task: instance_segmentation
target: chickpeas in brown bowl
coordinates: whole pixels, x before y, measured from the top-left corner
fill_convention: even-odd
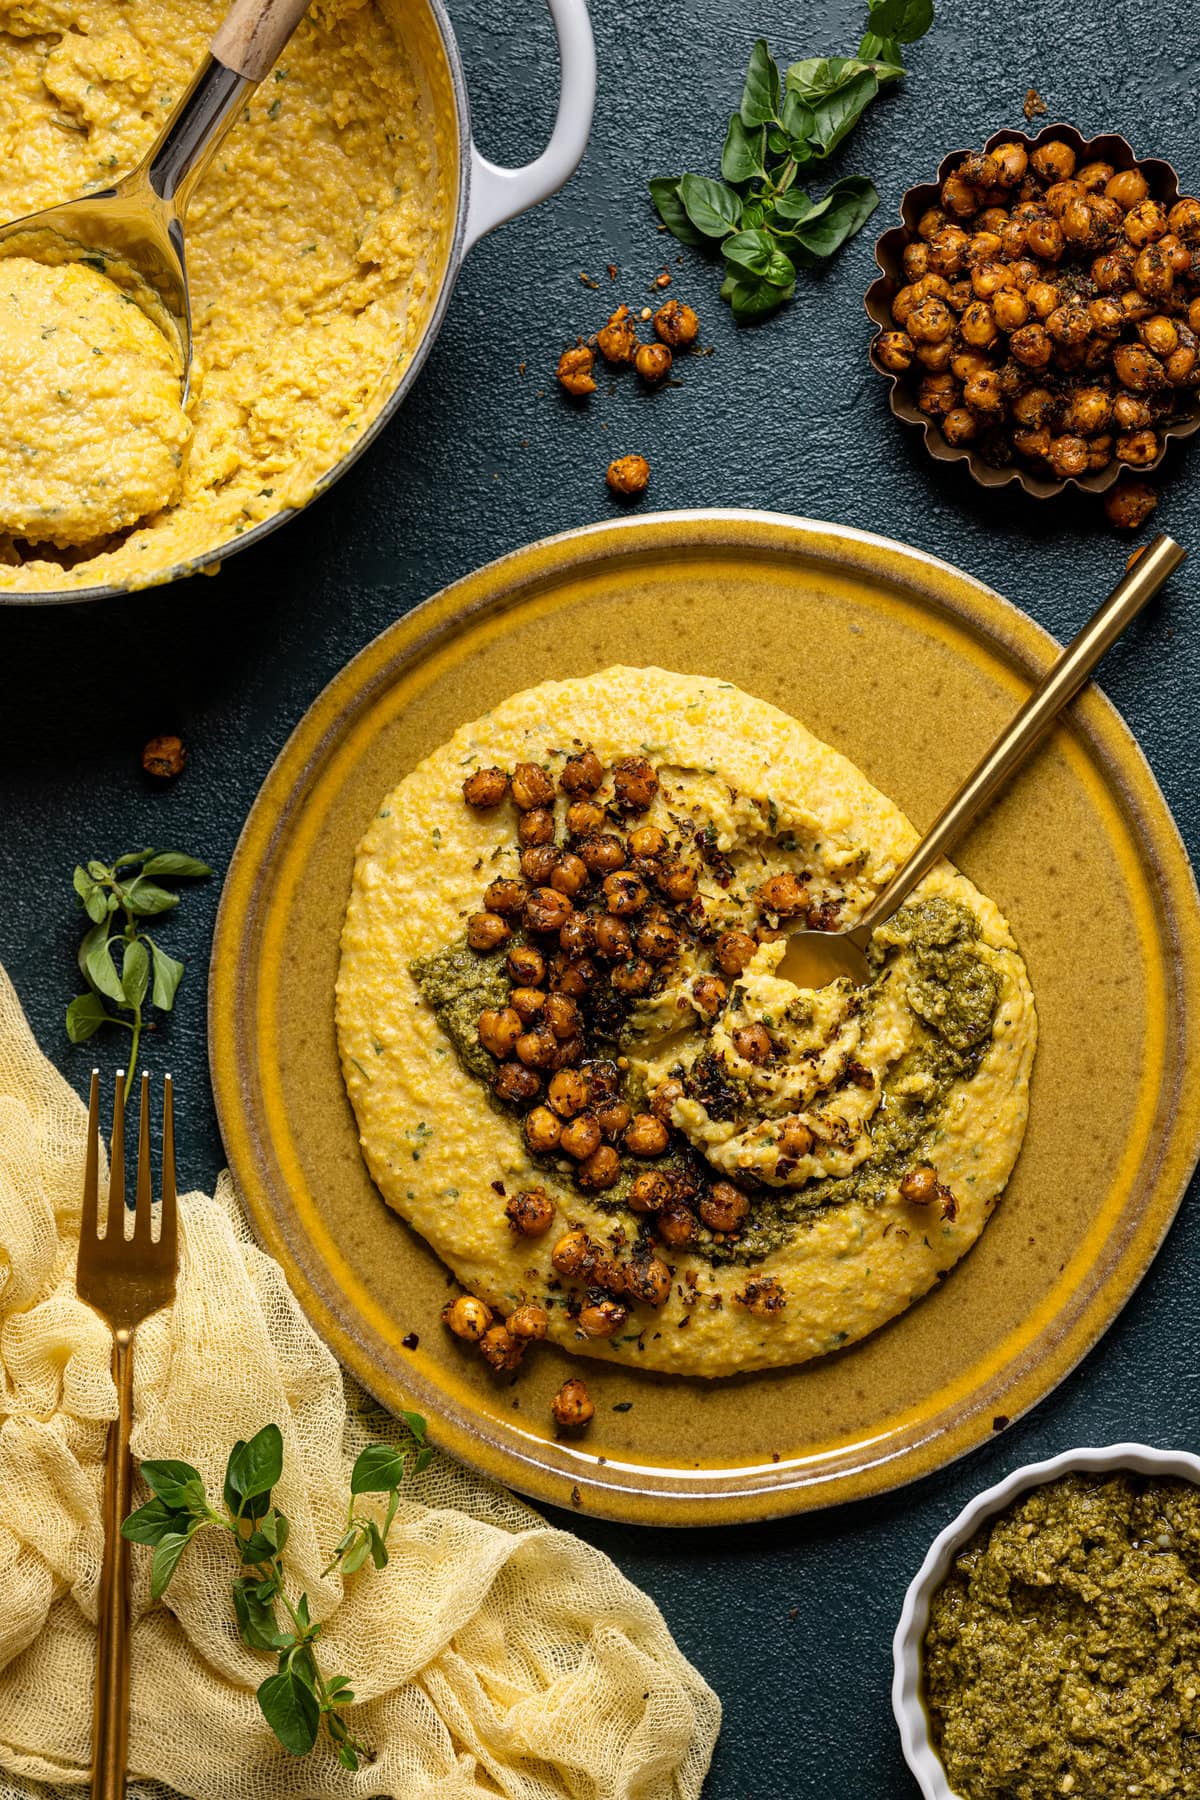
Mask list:
[[[930,453],[940,460],[963,460],[985,487],[1016,481],[1037,498],[1059,494],[1069,483],[1094,493],[1108,489],[1124,469],[1146,471],[1160,464],[1169,438],[1189,435],[1200,422],[1200,200],[1179,196],[1176,172],[1160,159],[1138,159],[1125,139],[1112,133],[1087,140],[1071,126],[1056,124],[1035,136],[997,132],[980,151],[955,151],[942,160],[936,181],[911,188],[902,201],[902,224],[882,235],[875,249],[882,275],[867,292],[866,311],[878,328],[870,359],[892,381],[891,408],[900,419],[922,426]]]

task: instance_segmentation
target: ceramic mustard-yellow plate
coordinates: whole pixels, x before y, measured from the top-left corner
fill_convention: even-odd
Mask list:
[[[1185,851],[1148,766],[1113,708],[1092,688],[961,848],[956,861],[1011,921],[1037,994],[1040,1034],[1027,1139],[1004,1200],[977,1246],[937,1289],[876,1335],[836,1356],[789,1371],[707,1383],[582,1362],[546,1345],[506,1384],[438,1323],[449,1275],[430,1250],[383,1204],[364,1167],[339,1070],[333,1016],[340,933],[356,845],[385,792],[455,729],[521,688],[623,662],[719,675],[795,714],[925,825],[1056,654],[1052,639],[1008,603],[956,570],[888,540],[779,516],[717,512],[651,516],[554,538],[502,559],[437,595],[372,642],[316,700],[281,754],[249,818],[224,888],[209,991],[212,1076],[227,1150],[262,1242],[281,1261],[306,1312],[348,1369],[386,1405],[418,1407],[445,1449],[540,1499],[630,1521],[696,1525],[765,1517],[876,1493],[942,1466],[1042,1399],[1082,1357],[1124,1306],[1163,1238],[1200,1152],[1200,1085],[1184,1076],[1200,1051],[1200,905]],[[583,1440],[555,1441],[548,1401],[569,1372],[588,1375],[597,1415]]]

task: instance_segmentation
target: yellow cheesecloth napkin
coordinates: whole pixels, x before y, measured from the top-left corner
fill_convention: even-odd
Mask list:
[[[136,1353],[134,1454],[191,1461],[218,1493],[229,1448],[273,1420],[283,1429],[286,1468],[277,1496],[292,1525],[286,1563],[324,1625],[320,1654],[326,1669],[347,1674],[360,1701],[352,1727],[377,1753],[357,1774],[341,1769],[323,1741],[308,1758],[289,1757],[260,1717],[254,1692],[271,1665],[239,1642],[231,1613],[232,1548],[216,1534],[202,1534],[184,1558],[164,1603],[150,1604],[146,1551],[133,1549],[131,1773],[136,1791],[162,1785],[198,1800],[252,1800],[333,1795],[428,1800],[687,1800],[699,1794],[720,1721],[717,1698],[677,1649],[657,1608],[595,1548],[546,1524],[516,1498],[441,1456],[405,1489],[384,1571],[323,1578],[322,1569],[342,1530],[352,1459],[368,1440],[400,1435],[350,1387],[299,1309],[278,1266],[253,1243],[227,1174],[212,1197],[193,1192],[181,1202],[181,1261],[177,1304],[140,1328]],[[95,1612],[102,1547],[99,1507],[104,1431],[115,1410],[107,1329],[73,1294],[85,1128],[84,1107],[37,1048],[8,978],[0,968],[0,1800],[88,1782]]]

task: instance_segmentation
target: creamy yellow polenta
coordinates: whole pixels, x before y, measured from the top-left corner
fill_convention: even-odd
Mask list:
[[[179,359],[157,325],[104,274],[81,262],[48,265],[14,255],[0,261],[0,534],[64,547],[86,544],[124,529],[174,503],[182,488],[184,455],[192,430],[182,410]]]
[[[445,264],[456,176],[443,139],[451,106],[427,19],[387,0],[315,0],[311,12],[219,150],[190,204],[187,234],[194,326],[194,362],[188,413],[193,436],[175,490],[156,479],[133,478],[129,508],[148,517],[130,532],[115,509],[98,548],[56,555],[51,547],[67,534],[39,530],[39,504],[94,505],[91,471],[72,497],[25,469],[20,509],[0,525],[0,587],[39,590],[110,583],[144,585],[178,563],[201,558],[283,508],[300,506],[378,412],[417,341]],[[219,0],[0,0],[0,218],[10,218],[107,185],[143,156],[199,63],[226,4]],[[1,468],[20,458],[23,423],[0,401]],[[83,394],[76,436],[90,440]],[[43,391],[38,408],[68,405]]]
[[[569,1349],[684,1374],[716,1376],[819,1357],[876,1329],[924,1293],[978,1238],[1009,1177],[1024,1134],[1037,1020],[1025,968],[999,909],[945,862],[922,883],[906,909],[876,934],[872,985],[803,992],[781,979],[763,883],[785,873],[803,882],[811,917],[850,925],[890,877],[916,840],[910,823],[854,766],[781,712],[719,680],[617,667],[517,695],[459,731],[385,798],[358,851],[337,987],[337,1023],[344,1074],[367,1163],[387,1202],[430,1242],[467,1288],[506,1315],[526,1300],[547,1309],[550,1337]],[[490,1094],[493,1067],[469,1030],[504,974],[506,949],[476,955],[462,940],[487,884],[519,875],[518,817],[511,804],[476,810],[464,804],[460,784],[473,770],[538,763],[558,782],[566,757],[589,746],[609,773],[597,795],[615,833],[623,827],[610,773],[617,758],[641,757],[656,769],[657,793],[634,823],[658,828],[695,875],[695,895],[670,915],[682,944],[622,1016],[615,1045],[632,1110],[669,1119],[673,1139],[662,1166],[739,1188],[750,1209],[730,1233],[696,1221],[686,1244],[665,1243],[655,1215],[631,1209],[627,1182],[588,1192],[569,1156],[532,1154],[519,1113]],[[570,1229],[584,1229],[609,1266],[652,1253],[671,1268],[670,1294],[662,1306],[617,1296],[629,1313],[618,1335],[597,1341],[583,1330],[580,1307],[597,1299],[551,1263],[555,1243]],[[555,1201],[555,1224],[541,1236],[515,1236],[505,1216],[506,1198],[540,1185]],[[713,947],[725,931],[756,931],[761,943],[713,1003]],[[900,1182],[915,1167],[937,1181],[921,1205],[903,1197]],[[466,970],[457,1014],[429,975]],[[552,802],[561,842],[568,795]],[[582,908],[600,878],[575,896]]]

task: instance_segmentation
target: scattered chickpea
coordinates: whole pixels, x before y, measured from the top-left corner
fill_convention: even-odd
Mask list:
[[[597,754],[590,748],[573,755],[566,760],[559,779],[559,785],[565,793],[572,795],[591,795],[602,785],[604,777],[603,766]]]
[[[479,1342],[491,1325],[493,1316],[491,1311],[484,1301],[470,1294],[462,1294],[444,1307],[441,1318],[454,1335],[466,1341]]]
[[[669,1141],[669,1127],[653,1113],[641,1113],[634,1116],[623,1138],[624,1147],[632,1155],[643,1158],[657,1157],[666,1151]]]
[[[479,1342],[479,1348],[483,1357],[495,1372],[510,1372],[518,1367],[524,1355],[526,1345],[523,1339],[513,1335],[505,1324],[495,1324],[485,1333]]]
[[[679,1202],[672,1200],[665,1204],[658,1213],[655,1222],[655,1231],[662,1242],[672,1247],[679,1247],[691,1241],[695,1237],[696,1225],[695,1217],[687,1207]]]
[[[590,1303],[581,1308],[576,1321],[578,1329],[585,1337],[600,1339],[612,1337],[625,1323],[628,1317],[628,1309],[618,1301],[606,1299],[601,1301]]]
[[[591,1085],[583,1074],[575,1070],[561,1070],[551,1078],[548,1090],[549,1105],[560,1118],[570,1119],[587,1107],[591,1098]]]
[[[613,766],[616,805],[624,812],[639,813],[648,809],[658,792],[659,784],[656,772],[647,757],[629,756],[618,759]]]
[[[501,1009],[488,1009],[480,1013],[477,1025],[477,1031],[480,1042],[491,1055],[499,1060],[504,1060],[513,1054],[524,1027],[520,1014],[512,1006]]]
[[[1157,505],[1157,495],[1146,482],[1121,480],[1110,489],[1104,498],[1105,510],[1110,522],[1120,530],[1137,530],[1144,524]]]
[[[644,958],[631,956],[614,967],[610,979],[611,985],[618,993],[634,996],[648,992],[654,980],[654,966]]]
[[[530,1189],[525,1189],[510,1197],[505,1208],[505,1215],[509,1225],[515,1234],[527,1237],[540,1237],[550,1229],[555,1217],[554,1203],[544,1187],[537,1186]]]
[[[620,1101],[600,1107],[597,1113],[597,1118],[603,1137],[611,1142],[621,1136],[631,1120],[631,1109],[626,1102]]]
[[[716,976],[698,976],[692,983],[690,991],[693,1004],[703,1017],[711,1019],[715,1017],[725,1003],[728,991],[725,983]]]
[[[554,815],[547,807],[535,807],[521,813],[518,822],[518,840],[523,847],[540,846],[552,843],[554,836]]]
[[[583,1162],[594,1154],[601,1145],[601,1133],[598,1121],[592,1113],[580,1112],[563,1126],[558,1147],[576,1162]]]
[[[590,800],[574,801],[567,809],[566,822],[567,831],[574,837],[593,835],[602,831],[607,818],[603,807]]]
[[[509,775],[497,766],[478,770],[463,782],[462,791],[465,800],[470,806],[481,809],[491,809],[501,804],[508,795],[510,784]]]
[[[547,1107],[539,1105],[530,1111],[524,1121],[525,1137],[531,1151],[537,1154],[547,1154],[556,1149],[561,1135],[562,1125],[557,1116]]]
[[[525,846],[521,853],[520,864],[522,874],[534,887],[542,887],[548,884],[558,861],[559,852],[554,844]],[[526,890],[525,898],[526,904],[530,897]]]
[[[639,495],[646,490],[650,476],[650,464],[644,456],[634,453],[613,460],[608,466],[606,473],[606,483],[612,492],[622,496],[631,497]]]
[[[755,1065],[763,1065],[773,1057],[774,1049],[769,1032],[761,1023],[755,1023],[750,1025],[736,1028],[732,1035],[733,1046],[738,1056]]]
[[[577,1176],[580,1186],[590,1191],[604,1191],[612,1187],[620,1177],[620,1158],[615,1149],[608,1144],[601,1144],[579,1167]]]
[[[510,1062],[499,1068],[493,1081],[493,1090],[499,1099],[509,1104],[526,1104],[536,1098],[541,1090],[541,1080],[535,1071],[515,1062]]]
[[[1155,432],[1149,428],[1120,436],[1116,442],[1116,455],[1118,460],[1132,467],[1147,467],[1155,461],[1159,453],[1160,445]]]
[[[715,957],[718,965],[725,975],[735,977],[741,974],[752,959],[756,951],[756,945],[752,936],[744,930],[734,929],[722,934],[715,945]]]
[[[572,898],[579,894],[588,883],[589,873],[586,865],[580,857],[570,852],[564,852],[559,857],[550,877],[550,885],[556,890]]]
[[[749,1201],[746,1195],[731,1182],[721,1181],[714,1184],[701,1199],[699,1205],[700,1218],[710,1229],[726,1234],[738,1231],[749,1213]]]
[[[619,838],[612,834],[602,833],[582,840],[578,847],[578,853],[591,873],[604,875],[622,868],[626,861],[626,852]]]
[[[893,373],[902,373],[910,369],[914,354],[914,341],[907,331],[884,331],[875,343],[876,353],[884,368]]]
[[[559,930],[573,909],[571,900],[551,887],[536,887],[530,894],[525,904],[524,917],[527,929],[538,934],[545,934]]]
[[[584,397],[596,391],[596,383],[593,372],[595,358],[592,350],[585,345],[579,345],[562,352],[557,367],[557,379],[566,393],[573,397]]]
[[[809,903],[809,894],[796,875],[789,871],[770,877],[761,884],[757,891],[757,899],[762,908],[781,917],[797,916],[807,910]]]
[[[656,334],[662,343],[673,349],[689,345],[696,340],[699,330],[698,316],[690,305],[676,300],[669,300],[653,316],[653,326]]]
[[[632,1300],[656,1308],[662,1306],[669,1296],[671,1287],[671,1271],[665,1262],[656,1256],[640,1254],[632,1259],[625,1271],[625,1291]]]
[[[670,1176],[661,1170],[643,1172],[634,1178],[628,1191],[628,1203],[631,1209],[640,1214],[656,1213],[675,1198],[675,1186]]]
[[[545,1309],[531,1302],[525,1302],[516,1308],[505,1321],[506,1329],[511,1336],[522,1342],[539,1341],[544,1339],[547,1333],[549,1318]]]
[[[610,317],[606,326],[597,333],[597,345],[604,359],[611,364],[619,365],[632,363],[638,346],[637,330],[627,305],[620,305]]]
[[[594,1416],[595,1407],[585,1383],[576,1377],[567,1380],[554,1396],[550,1406],[556,1425],[565,1430],[574,1430],[584,1428]]]
[[[649,385],[658,385],[667,377],[671,370],[673,358],[670,350],[664,343],[640,344],[635,355],[635,368],[640,378]]]
[[[936,1170],[929,1164],[920,1164],[909,1170],[902,1178],[899,1185],[900,1198],[908,1204],[921,1205],[928,1205],[937,1198],[939,1183]]]

